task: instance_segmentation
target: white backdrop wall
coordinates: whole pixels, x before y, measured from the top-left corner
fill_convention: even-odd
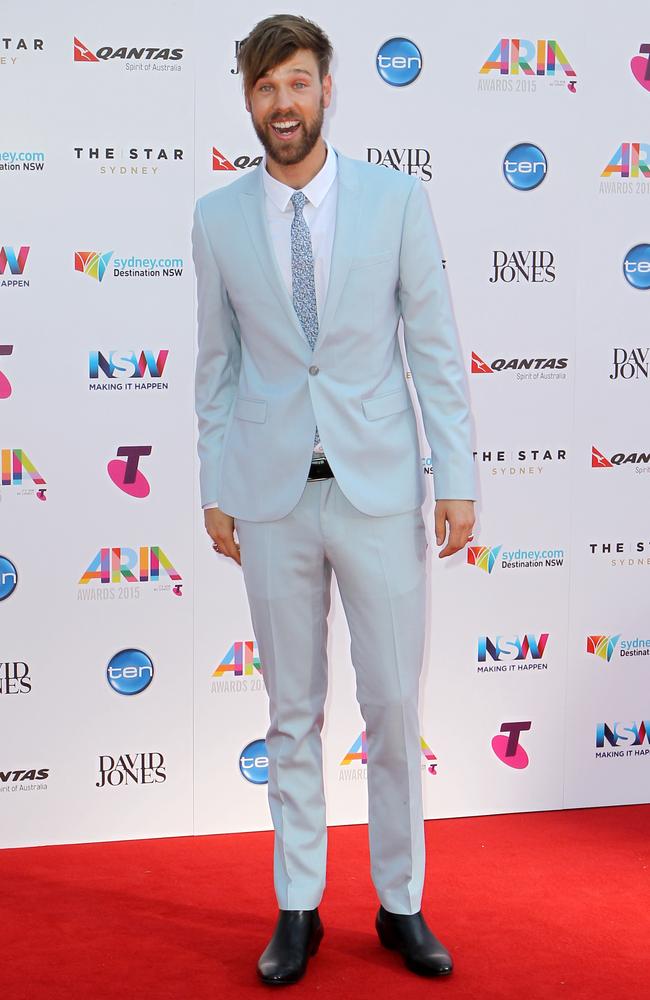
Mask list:
[[[192,384],[195,347],[195,309],[190,234],[194,198],[237,177],[261,152],[243,104],[234,58],[237,41],[274,8],[256,0],[234,7],[166,1],[56,8],[41,0],[24,7],[2,5],[0,72],[3,80],[0,263],[0,844],[13,846],[270,828],[265,785],[250,780],[269,718],[240,569],[213,554],[203,528],[197,492]],[[648,617],[650,434],[648,383],[650,292],[627,281],[623,261],[631,248],[642,245],[627,277],[643,286],[650,267],[650,80],[645,80],[650,36],[640,6],[600,12],[585,0],[529,8],[504,0],[446,5],[361,0],[352,9],[309,0],[292,10],[319,21],[334,41],[335,99],[327,117],[327,137],[345,154],[416,172],[427,187],[441,234],[472,395],[481,499],[473,551],[439,562],[430,544],[429,630],[422,688],[423,790],[428,818],[647,801],[650,743],[650,624]],[[329,823],[366,821],[364,745],[344,615],[335,598],[330,641],[330,685],[324,741]],[[410,39],[421,53],[421,72],[410,86],[391,86],[377,72],[377,54],[387,39]],[[504,176],[504,158],[519,143],[534,144],[547,159],[544,180],[530,191],[516,188]],[[556,41],[556,66],[486,68],[502,38],[507,56]],[[136,477],[125,475],[127,448],[139,453]],[[250,459],[250,489],[266,489]]]

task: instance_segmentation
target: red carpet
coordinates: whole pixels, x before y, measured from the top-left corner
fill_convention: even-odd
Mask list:
[[[432,929],[451,950],[457,969],[446,979],[425,980],[408,973],[395,955],[380,948],[372,925],[376,904],[368,873],[367,829],[361,826],[330,829],[329,882],[321,909],[326,937],[304,980],[281,995],[350,998],[356,1000],[439,996],[477,1000],[543,1000],[645,995],[650,971],[650,805],[627,807],[433,821],[427,823],[428,868],[424,910]],[[0,851],[2,950],[0,981],[6,1000],[209,1000],[270,995],[274,989],[257,983],[254,965],[272,930],[276,910],[271,878],[272,834],[259,833]]]

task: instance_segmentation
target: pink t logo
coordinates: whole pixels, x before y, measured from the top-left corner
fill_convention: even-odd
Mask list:
[[[530,730],[532,723],[528,721],[503,723],[500,728],[500,733],[509,733],[508,737],[501,735],[494,736],[491,742],[492,748],[496,755],[502,762],[515,769],[522,769],[528,766],[529,760],[528,755],[519,742],[519,738],[522,732]]]
[[[135,498],[146,498],[150,492],[150,484],[138,467],[140,458],[151,454],[153,446],[145,445],[139,446],[120,446],[117,450],[117,455],[126,458],[126,462],[115,458],[108,463],[107,470],[112,482],[119,487],[122,491]]]

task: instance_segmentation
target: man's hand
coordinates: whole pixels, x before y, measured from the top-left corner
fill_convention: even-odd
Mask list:
[[[471,533],[474,525],[474,502],[470,500],[447,500],[438,500],[435,505],[435,532],[437,545],[442,545],[445,540],[447,523],[450,527],[446,546],[439,554],[439,558],[450,556],[463,548],[472,537]]]
[[[209,508],[204,511],[204,520],[206,531],[212,540],[215,551],[233,559],[241,566],[240,548],[234,538],[234,518],[217,508]]]

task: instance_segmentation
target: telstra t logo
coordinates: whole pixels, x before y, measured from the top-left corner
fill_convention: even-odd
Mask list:
[[[1,370],[0,373],[0,400],[8,398],[12,393],[12,386],[9,380]],[[4,345],[0,344],[0,357],[9,356],[13,353],[13,345]]]
[[[492,749],[500,761],[515,769],[523,769],[529,765],[529,758],[527,752],[518,741],[522,732],[530,730],[532,725],[531,721],[521,721],[519,722],[507,722],[500,725],[500,733],[509,735],[495,735],[491,742]]]
[[[650,43],[645,43],[640,46],[639,55],[635,55],[632,59],[630,65],[633,74],[638,83],[648,91],[650,91]]]
[[[117,450],[118,458],[110,461],[107,467],[108,474],[113,483],[130,496],[137,498],[146,498],[150,492],[150,484],[138,467],[140,458],[150,455],[152,451],[152,445],[134,445],[132,446],[120,446]]]

